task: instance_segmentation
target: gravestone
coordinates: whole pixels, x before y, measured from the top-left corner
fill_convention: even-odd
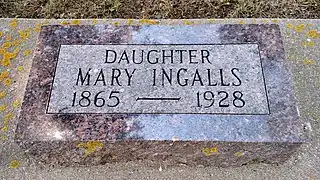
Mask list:
[[[23,149],[36,159],[48,164],[70,165],[83,164],[101,164],[125,161],[146,161],[150,163],[170,165],[178,164],[197,165],[234,166],[257,162],[280,163],[289,158],[306,139],[306,134],[295,103],[291,74],[285,56],[280,30],[277,24],[227,25],[210,24],[189,26],[134,26],[90,25],[65,26],[53,25],[42,26],[37,45],[16,132],[16,140]]]

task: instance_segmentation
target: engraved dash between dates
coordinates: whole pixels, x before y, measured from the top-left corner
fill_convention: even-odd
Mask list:
[[[166,101],[178,101],[182,98],[180,97],[139,97],[135,100],[138,101],[163,101],[161,100]]]

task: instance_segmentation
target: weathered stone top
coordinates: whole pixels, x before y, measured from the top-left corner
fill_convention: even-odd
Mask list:
[[[57,124],[64,140],[130,140],[134,139],[167,140],[177,137],[181,140],[207,140],[256,142],[283,141],[301,142],[304,138],[303,123],[298,117],[294,96],[291,76],[285,56],[279,27],[275,24],[245,25],[212,25],[208,24],[192,26],[116,26],[107,25],[85,26],[42,26],[30,74],[17,132],[17,140],[22,141],[33,141],[56,140],[53,136],[48,133],[51,124]],[[166,48],[170,50],[168,44],[185,44],[184,49],[197,49],[195,43],[202,44],[217,44],[206,48],[219,48],[211,52],[216,52],[216,56],[225,56],[215,60],[221,64],[221,75],[235,68],[233,74],[241,73],[245,85],[238,88],[229,89],[218,87],[210,90],[211,96],[225,89],[223,98],[229,94],[238,100],[230,108],[222,107],[216,107],[209,111],[201,107],[199,97],[197,104],[192,98],[205,92],[209,86],[194,86],[185,90],[180,87],[176,87],[179,93],[171,94],[179,99],[184,96],[180,102],[170,102],[165,105],[163,100],[144,105],[138,99],[147,96],[162,96],[175,90],[171,89],[163,90],[161,85],[151,92],[144,82],[148,83],[153,78],[146,76],[147,72],[137,75],[142,80],[129,88],[120,88],[108,87],[115,93],[107,95],[111,97],[124,91],[130,90],[119,99],[125,99],[123,103],[116,102],[116,96],[111,104],[114,108],[99,108],[100,105],[90,106],[90,102],[85,103],[81,102],[75,103],[77,97],[75,88],[72,84],[76,78],[81,78],[83,85],[85,75],[79,70],[88,71],[88,67],[92,67],[94,71],[100,72],[101,64],[95,62],[103,57],[98,48],[105,48],[104,44],[124,44],[113,49],[133,48],[127,44],[148,44],[152,46],[135,46],[139,49],[147,47],[151,49]],[[89,86],[82,90],[85,94],[80,95],[84,97],[92,95],[98,96],[99,89]],[[118,130],[112,133],[108,121],[120,124]],[[163,66],[159,65],[158,69],[171,67],[180,68],[179,64]],[[138,68],[140,66],[127,64],[120,67]],[[234,80],[224,78],[240,86],[236,76]],[[199,65],[200,70],[204,71],[209,65]],[[183,64],[186,68],[193,69],[192,65]],[[69,77],[80,72],[82,76]],[[149,70],[151,66],[145,65],[144,70]],[[69,103],[72,97],[74,102],[70,107]],[[126,72],[132,75],[132,68]],[[92,131],[88,135],[82,131]],[[117,86],[121,85],[116,78]],[[224,86],[223,80],[219,86]],[[241,99],[244,93],[245,101]],[[248,106],[243,106],[246,100]],[[87,55],[87,49],[91,50]],[[112,64],[112,68],[118,67]],[[199,81],[200,76],[195,78]],[[209,96],[207,92],[205,99]],[[158,77],[154,82],[159,81]],[[165,36],[170,33],[170,37]],[[86,112],[95,114],[85,114]]]

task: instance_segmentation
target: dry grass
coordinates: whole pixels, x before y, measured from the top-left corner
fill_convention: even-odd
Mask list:
[[[320,19],[320,0],[233,0],[0,0],[0,17],[13,17],[36,18],[146,18],[150,19],[167,18],[316,18]]]

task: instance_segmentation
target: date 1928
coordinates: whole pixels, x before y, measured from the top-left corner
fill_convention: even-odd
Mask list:
[[[197,92],[197,107],[209,108],[214,106],[216,98],[217,99],[219,99],[218,106],[219,107],[229,107],[231,103],[230,102],[229,93],[225,91],[219,91],[216,93],[215,93],[211,91],[206,91],[203,93]],[[239,91],[234,91],[232,94],[232,104],[234,107],[241,108],[244,106],[245,106],[245,102],[243,99],[243,93]]]

